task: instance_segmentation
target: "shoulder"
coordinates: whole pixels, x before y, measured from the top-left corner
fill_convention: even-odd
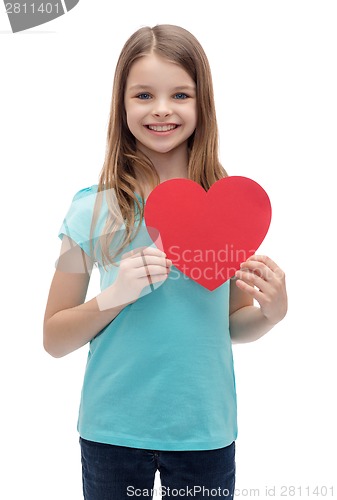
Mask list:
[[[81,190],[77,191],[73,197],[71,204],[71,210],[77,213],[81,213],[83,212],[87,214],[93,211],[95,206],[96,199],[97,197],[98,185],[92,185],[92,186],[80,189]]]
[[[75,193],[70,204],[68,211],[65,217],[67,224],[86,225],[93,212],[95,206],[95,202],[97,194],[98,185],[92,185],[92,186],[81,189]]]
[[[92,185],[92,186],[81,189],[75,193],[65,216],[61,227],[59,231],[59,238],[63,234],[67,235],[79,245],[90,255],[90,251],[88,244],[90,237],[90,229],[95,206],[95,202],[97,194],[98,185]]]
[[[88,196],[97,194],[98,185],[96,184],[89,187],[84,188],[76,192],[73,198],[73,201],[76,201]]]

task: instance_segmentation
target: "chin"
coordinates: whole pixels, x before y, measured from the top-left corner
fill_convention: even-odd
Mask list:
[[[178,148],[179,148],[180,144],[176,145],[173,145],[165,147],[157,148],[159,147],[149,147],[148,149],[155,153],[162,154],[170,153]]]

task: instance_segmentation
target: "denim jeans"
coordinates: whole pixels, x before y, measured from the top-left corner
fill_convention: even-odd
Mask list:
[[[93,442],[80,438],[82,470],[83,494],[85,500],[98,500],[159,499],[160,490],[163,499],[186,499],[225,498],[230,499],[234,498],[235,478],[235,441],[229,446],[212,450],[188,451],[163,451],[134,448]],[[159,469],[161,486],[155,492],[154,485],[155,473]]]

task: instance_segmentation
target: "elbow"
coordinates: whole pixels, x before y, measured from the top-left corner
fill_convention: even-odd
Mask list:
[[[50,355],[55,358],[60,358],[64,356],[65,354],[66,353],[61,353],[55,346],[51,345],[44,337],[43,343],[43,347],[46,352]]]
[[[64,357],[65,354],[60,353],[55,350],[45,347],[45,345],[44,344],[44,348],[47,353],[54,358],[60,358]]]
[[[61,347],[57,342],[53,341],[51,333],[47,327],[46,323],[44,326],[43,333],[43,347],[46,352],[50,355],[55,358],[59,358],[64,357],[67,353],[63,351],[59,348]]]

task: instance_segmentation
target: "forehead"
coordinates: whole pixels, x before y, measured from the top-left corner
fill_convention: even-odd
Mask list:
[[[188,85],[195,87],[194,81],[183,67],[173,61],[171,61],[155,54],[149,54],[137,59],[131,66],[127,80],[127,87],[138,85],[147,86],[167,86]]]

